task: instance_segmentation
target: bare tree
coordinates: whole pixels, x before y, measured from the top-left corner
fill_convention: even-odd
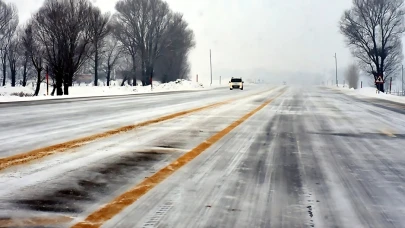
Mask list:
[[[44,69],[44,63],[45,49],[37,39],[36,39],[38,30],[34,27],[36,25],[31,22],[30,21],[23,31],[22,39],[22,43],[24,48],[28,55],[37,73],[36,81],[37,81],[34,96],[38,96],[40,89],[40,85],[41,83],[44,79],[42,75],[41,74]]]
[[[23,49],[20,49],[20,54],[21,58],[20,63],[20,70],[22,77],[22,85],[24,88],[27,84],[28,77],[30,73],[32,70],[32,65],[31,61],[30,54],[25,48],[21,48]],[[23,42],[22,40],[21,43]]]
[[[352,88],[357,89],[358,87],[359,75],[359,71],[358,67],[354,64],[351,64],[347,69],[345,73],[345,77],[348,82],[349,86],[349,88]]]
[[[125,52],[125,54],[131,57],[131,77],[127,71],[125,75],[125,80],[123,81],[122,86],[124,85],[125,81],[129,81],[132,77],[133,82],[133,86],[137,86],[137,77],[136,72],[137,68],[138,46],[139,44],[145,36],[144,32],[146,24],[146,18],[140,17],[141,13],[140,10],[143,5],[134,4],[140,2],[137,0],[126,0],[117,2],[116,9],[119,13],[115,14],[113,18],[114,35],[116,39],[120,42]]]
[[[167,3],[160,0],[120,0],[116,5],[117,12],[116,17],[117,38],[121,41],[123,45],[131,56],[133,63],[133,71],[136,72],[135,64],[137,55],[139,54],[141,64],[142,80],[143,85],[146,85],[150,83],[149,77],[153,77],[154,67],[155,62],[160,57],[161,49],[166,45],[165,41],[169,37],[165,35],[172,15]]]
[[[111,85],[110,84],[111,77],[111,73],[114,68],[118,63],[123,51],[123,49],[119,44],[118,40],[113,37],[114,36],[111,36],[107,37],[106,42],[107,42],[104,55],[105,61],[104,67],[106,72],[107,78],[107,86]]]
[[[190,69],[188,61],[188,55],[192,48],[195,47],[194,34],[192,30],[188,28],[188,23],[183,20],[183,16],[177,13],[173,15],[167,34],[168,37],[167,44],[163,49],[162,47],[161,55],[156,64],[156,73],[157,79],[163,82],[173,81],[177,79],[187,79]]]
[[[347,43],[355,57],[359,59],[362,70],[367,73],[373,76],[375,80],[380,76],[384,79],[384,83],[386,78],[393,74],[398,70],[403,57],[402,50],[401,35],[405,32],[404,19],[405,13],[404,0],[353,0],[353,5],[352,9],[345,11],[340,22],[340,31],[346,37]],[[384,85],[376,84],[377,89],[384,92]]]
[[[153,77],[154,73],[154,69],[156,61],[162,56],[162,50],[170,45],[170,38],[173,34],[169,28],[171,21],[173,15],[167,3],[160,0],[150,0],[150,13],[151,21],[146,38],[146,42],[145,46],[141,46],[142,49],[145,49],[146,54],[145,63],[146,68],[143,80],[143,85],[148,85],[150,81],[148,79]]]
[[[19,22],[17,9],[15,5],[11,3],[7,4],[0,0],[0,60],[2,67],[3,75],[3,79],[2,83],[4,87],[5,86],[7,74],[7,56],[8,46],[15,32]]]
[[[22,56],[20,55],[19,51],[20,45],[20,41],[18,36],[15,36],[11,41],[9,45],[8,46],[8,59],[10,71],[11,75],[10,74],[11,82],[11,86],[14,87],[15,87],[16,83],[16,79],[18,64]]]
[[[173,78],[186,77],[189,71],[189,65],[187,61],[188,52],[195,45],[193,32],[188,28],[188,24],[184,21],[181,14],[173,13],[170,9],[167,3],[161,0],[121,0],[116,5],[117,12],[114,18],[117,38],[126,49],[128,54],[133,58],[132,63],[139,61],[142,85],[150,85],[150,78],[156,77],[163,81],[172,80]],[[138,72],[135,64],[133,64],[133,72]]]
[[[92,40],[90,27],[91,23],[89,18],[93,9],[93,7],[88,0],[46,0],[44,4],[34,16],[33,21],[37,30],[36,37],[45,51],[46,60],[55,79],[57,95],[69,95],[69,86],[72,85],[75,74],[91,54],[93,50],[92,45]]]
[[[110,13],[102,14],[99,8],[93,8],[90,15],[89,20],[90,18],[90,33],[92,38],[92,42],[94,50],[94,85],[97,86],[98,84],[98,75],[99,63],[101,59],[102,51],[105,45],[104,38],[110,33],[111,29],[109,22],[110,20]]]
[[[120,75],[122,80],[121,85],[122,86],[124,86],[127,81],[128,86],[129,85],[135,86],[134,85],[134,83],[131,83],[131,78],[132,78],[134,74],[133,69],[133,63],[132,56],[128,55],[126,52],[125,48],[124,47],[121,53],[121,58],[119,58],[119,64],[117,67],[119,74]],[[135,64],[138,64],[138,62],[135,62]],[[138,72],[135,72],[135,76],[136,74]]]
[[[2,80],[2,84],[4,87],[6,83],[7,73],[7,64],[8,44],[0,48],[0,56],[2,71],[3,78]]]

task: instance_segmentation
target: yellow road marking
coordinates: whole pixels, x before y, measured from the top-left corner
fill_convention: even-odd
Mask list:
[[[217,133],[208,139],[167,166],[163,168],[137,185],[132,189],[119,196],[109,203],[89,215],[85,220],[74,225],[72,228],[94,228],[99,227],[133,203],[152,189],[175,172],[195,158],[234,129],[256,113],[272,102],[276,98],[282,95],[286,89],[283,89],[278,96],[267,101],[255,109],[233,123],[221,131]]]
[[[0,227],[23,227],[42,226],[48,226],[52,225],[65,224],[71,222],[73,219],[70,217],[62,216],[58,216],[60,217],[46,218],[35,218],[13,219],[8,219],[4,220],[0,219]]]
[[[392,131],[388,129],[382,129],[381,132],[382,133],[385,135],[389,136],[390,137],[394,137],[395,138],[396,137],[393,131]]]
[[[82,146],[83,144],[91,142],[99,139],[104,138],[122,133],[140,128],[146,126],[157,123],[173,119],[204,110],[230,103],[235,100],[227,100],[229,101],[218,102],[213,104],[171,114],[151,120],[146,121],[136,124],[125,126],[119,128],[96,134],[81,138],[58,144],[49,146],[42,148],[19,154],[4,158],[0,158],[0,171],[8,168],[13,166],[25,164],[57,153],[61,153]],[[271,89],[266,91],[253,94],[247,97],[254,96],[259,94],[268,93],[276,88]]]

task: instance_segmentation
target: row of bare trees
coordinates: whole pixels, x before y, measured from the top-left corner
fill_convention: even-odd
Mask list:
[[[0,35],[1,61],[3,72],[3,85],[5,85],[8,71],[12,87],[16,85],[17,74],[22,78],[22,85],[25,86],[31,75],[35,75],[35,79],[37,86],[35,94],[39,92],[39,87],[44,78],[44,70],[49,71],[57,95],[69,94],[69,87],[73,85],[79,72],[86,72],[94,75],[94,86],[98,84],[102,72],[109,86],[113,70],[118,71],[122,79],[122,84],[127,83],[135,86],[139,80],[144,85],[149,85],[152,79],[165,82],[188,77],[189,71],[188,54],[195,45],[193,32],[181,14],[172,11],[167,3],[162,0],[121,0],[116,3],[116,14],[103,13],[88,0],[46,0],[41,8],[32,17],[27,23],[18,27],[18,15],[15,6],[11,4],[6,4],[0,0]]]
[[[0,60],[2,71],[2,85],[4,86],[6,83],[7,67],[8,65],[12,66],[16,64],[16,58],[17,53],[14,52],[17,51],[16,43],[13,39],[16,30],[19,23],[17,11],[15,5],[11,4],[7,4],[0,0]],[[15,83],[15,78],[12,74],[11,78],[12,84]],[[11,55],[8,54],[10,49]]]
[[[122,45],[125,51],[129,56],[129,61],[132,68],[132,72],[139,72],[143,86],[150,84],[150,79],[158,75],[160,80],[164,82],[173,80],[175,75],[179,78],[183,78],[187,76],[189,72],[189,65],[187,62],[187,56],[191,48],[195,46],[193,31],[188,28],[188,25],[181,14],[172,12],[166,2],[159,0],[121,0],[116,5],[116,9],[118,13],[114,15],[112,21],[113,33],[115,37]],[[132,79],[129,76],[123,79],[130,80],[134,83],[137,81],[137,74],[132,74]]]

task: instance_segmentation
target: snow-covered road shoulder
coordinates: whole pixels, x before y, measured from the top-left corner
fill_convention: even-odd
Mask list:
[[[89,97],[106,96],[123,95],[138,94],[153,93],[173,91],[207,90],[219,87],[219,86],[208,86],[195,82],[181,79],[179,80],[167,83],[153,82],[153,88],[150,86],[117,86],[119,85],[105,86],[77,85],[69,88],[70,95],[58,96],[46,96],[46,84],[42,84],[39,96],[33,97],[35,89],[32,85],[24,87],[21,86],[15,87],[8,86],[0,87],[0,102],[6,102],[21,101],[34,100],[57,99],[66,98]],[[49,88],[49,94],[52,90],[52,87]]]
[[[370,87],[366,87],[358,89],[356,89],[345,87],[339,86],[341,87],[327,87],[337,90],[346,94],[361,98],[374,98],[386,100],[405,104],[405,97],[403,96],[399,96],[388,94],[383,93],[376,91],[376,88]]]

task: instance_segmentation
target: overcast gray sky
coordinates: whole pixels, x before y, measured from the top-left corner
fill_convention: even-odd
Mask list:
[[[344,10],[350,8],[352,0],[291,0],[287,1],[279,0],[207,0],[201,1],[179,0],[167,0],[173,10],[183,13],[195,33],[197,45],[190,56],[192,67],[192,78],[198,73],[200,78],[205,81],[209,80],[209,49],[212,49],[214,80],[221,75],[225,78],[233,76],[260,77],[272,82],[279,82],[281,77],[285,79],[290,83],[294,81],[301,83],[307,81],[311,83],[315,80],[321,80],[326,77],[330,79],[334,78],[335,61],[333,55],[337,51],[339,70],[339,78],[343,77],[342,69],[346,68],[349,63],[353,61],[348,50],[345,46],[343,38],[338,29],[338,22]],[[21,22],[25,22],[42,4],[44,0],[5,0],[15,3],[19,10]],[[114,11],[115,0],[92,0],[104,11]]]

